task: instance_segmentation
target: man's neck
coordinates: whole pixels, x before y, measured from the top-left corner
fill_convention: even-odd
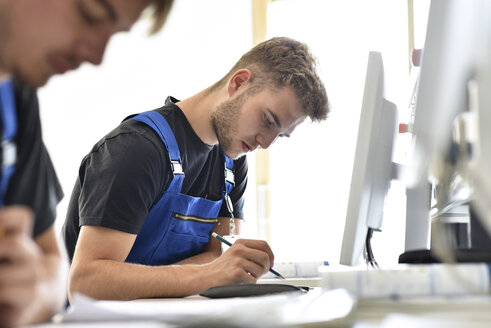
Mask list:
[[[190,97],[185,99],[177,104],[183,112],[195,132],[204,143],[210,145],[214,145],[218,143],[217,137],[211,122],[211,117],[213,113],[220,101],[221,90],[210,92],[206,89]]]
[[[9,74],[4,70],[0,67],[0,83],[1,83],[9,78],[10,78],[10,74]]]

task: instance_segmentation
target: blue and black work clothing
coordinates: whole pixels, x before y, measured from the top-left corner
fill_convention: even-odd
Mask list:
[[[147,124],[133,120],[126,120],[95,145],[92,150],[83,160],[79,170],[79,174],[69,203],[67,215],[63,228],[63,234],[70,259],[72,259],[81,225],[101,226],[133,234],[139,234],[151,210],[161,199],[172,180],[172,172],[167,150],[158,134]],[[156,110],[168,123],[176,140],[180,152],[182,168],[185,174],[182,183],[181,193],[193,197],[200,197],[214,202],[222,198],[224,175],[224,158],[218,145],[211,146],[204,144],[194,131],[181,110],[176,104],[177,100],[169,96],[164,106]],[[245,156],[234,161],[235,185],[230,194],[234,209],[234,217],[243,218],[244,193],[247,181],[247,162]],[[217,217],[229,217],[230,213],[223,201]]]
[[[216,201],[200,197],[189,196],[181,192],[185,174],[182,168],[180,152],[172,130],[163,116],[155,111],[150,111],[135,116],[130,119],[147,124],[158,134],[166,148],[171,165],[172,173],[168,186],[161,198],[151,209],[138,235],[130,252],[125,262],[149,265],[162,265],[175,263],[201,253],[209,241],[211,232],[217,222],[217,218],[222,204],[228,197],[234,186],[233,161],[223,153],[225,172],[222,184],[222,198]]]
[[[56,218],[56,206],[63,197],[63,193],[50,158],[42,139],[41,125],[39,115],[39,106],[36,91],[17,81],[3,81],[2,83],[12,83],[16,115],[15,120],[7,119],[6,123],[2,114],[1,135],[4,136],[4,130],[11,131],[15,130],[15,137],[8,143],[4,142],[3,146],[0,152],[0,163],[8,163],[12,165],[13,172],[9,179],[4,191],[2,190],[2,199],[1,203],[5,206],[12,205],[24,205],[29,207],[33,210],[35,217],[33,232],[33,237],[37,237],[53,225]],[[3,158],[4,154],[9,157],[5,162]],[[0,106],[5,106],[5,102],[0,101]],[[17,128],[13,129],[11,124],[16,124]],[[16,152],[12,158],[12,150]],[[3,124],[10,124],[6,128]]]

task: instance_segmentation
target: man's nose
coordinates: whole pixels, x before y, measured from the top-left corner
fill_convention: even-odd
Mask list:
[[[258,137],[258,142],[261,148],[263,149],[267,149],[269,148],[271,144],[273,144],[278,137],[278,134],[276,133],[271,133],[267,135],[262,135]]]
[[[88,62],[94,65],[101,65],[102,61],[105,50],[110,37],[109,33],[102,33],[96,37],[96,38],[84,41],[79,42],[76,47],[76,56],[80,62]]]

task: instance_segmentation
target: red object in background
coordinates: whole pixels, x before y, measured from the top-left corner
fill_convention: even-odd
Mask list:
[[[411,52],[411,57],[412,65],[416,67],[419,67],[421,63],[421,61],[422,49],[413,49]]]
[[[412,125],[410,124],[404,123],[400,123],[399,126],[399,133],[411,133],[412,131]]]

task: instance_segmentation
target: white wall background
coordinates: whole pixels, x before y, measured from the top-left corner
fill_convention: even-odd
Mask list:
[[[407,10],[405,1],[376,0],[370,1],[347,0],[343,1],[304,0],[300,1],[275,1],[270,12],[270,35],[288,35],[308,43],[318,58],[332,107],[332,112],[328,120],[319,124],[305,124],[296,131],[290,140],[281,140],[272,150],[272,214],[275,249],[278,255],[296,259],[327,260],[333,263],[338,263],[346,213],[365,77],[368,52],[372,50],[382,52],[386,75],[386,98],[400,105],[404,104],[406,93],[406,80],[408,75],[407,52]],[[388,237],[394,254],[387,254],[390,258],[403,250],[403,204],[400,197],[396,197],[398,213],[391,213],[391,218],[384,221],[384,237]],[[276,244],[291,245],[286,252]],[[298,205],[294,206],[276,206],[281,203]],[[376,234],[374,243],[380,240],[381,234]],[[375,255],[387,255],[379,253],[375,247]]]
[[[400,122],[407,122],[408,92],[408,54],[407,1],[375,0],[370,1],[356,0],[335,1],[311,0],[284,0],[274,2],[270,8],[268,20],[269,36],[286,35],[308,43],[318,59],[332,107],[332,112],[328,120],[322,123],[307,123],[297,129],[291,139],[278,141],[271,149],[271,213],[274,249],[278,258],[286,260],[327,260],[334,264],[338,263],[344,227],[366,70],[368,51],[380,51],[383,57],[386,79],[386,98],[398,105]],[[383,231],[374,235],[373,246],[377,261],[383,266],[396,265],[399,254],[404,251],[405,195],[402,182],[393,182],[386,204]],[[424,38],[428,1],[416,1],[417,46],[421,45]],[[399,162],[404,162],[409,140],[407,135],[398,139],[395,159]]]
[[[372,49],[382,52],[386,73],[386,96],[403,110],[407,108],[407,16],[406,1],[380,0],[282,0],[273,2],[269,11],[269,36],[283,35],[296,38],[309,44],[318,58],[333,110],[328,120],[320,124],[306,123],[295,131],[292,138],[278,141],[271,149],[271,190],[273,234],[272,246],[278,260],[328,260],[333,264],[338,262],[348,197],[368,53]],[[210,85],[223,76],[240,56],[252,46],[251,0],[178,0],[163,31],[152,37],[146,37],[148,22],[142,21],[129,33],[117,35],[109,44],[103,65],[97,68],[85,66],[75,72],[54,78],[39,92],[45,141],[50,152],[66,195],[59,207],[57,230],[61,226],[80,161],[96,142],[129,114],[160,107],[168,94],[183,99]],[[381,264],[395,263],[404,243],[404,194],[397,182],[390,195],[395,199],[387,210],[391,219],[385,218],[384,232],[375,236],[374,251]],[[248,220],[245,231],[250,237],[255,231],[255,163],[254,156],[249,158],[250,178],[246,206]]]

